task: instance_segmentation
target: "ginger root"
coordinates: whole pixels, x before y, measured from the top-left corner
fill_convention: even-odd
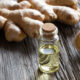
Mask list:
[[[26,34],[16,25],[11,21],[7,21],[5,25],[4,29],[6,40],[11,41],[9,42],[14,41],[19,42],[25,39],[26,38]]]
[[[75,37],[74,42],[76,47],[80,52],[80,33],[79,31]]]
[[[19,21],[21,20],[17,17],[29,17],[33,19],[37,19],[38,20],[43,21],[45,17],[43,16],[45,15],[43,15],[38,11],[34,9],[27,9],[13,10],[13,11],[5,9],[0,9],[0,15],[4,16],[5,17],[10,18],[8,17],[15,19],[15,23],[18,18],[18,22]]]
[[[4,29],[6,40],[10,41],[14,41],[19,42],[25,39],[26,35],[20,28],[11,21],[9,21],[5,18],[1,16],[0,17],[0,29],[4,28]]]
[[[70,7],[74,9],[77,9],[77,6],[78,0],[42,0],[38,1],[40,0],[36,0],[39,2],[41,1],[42,2],[42,1],[50,5],[52,5],[57,6],[55,5],[59,6],[57,5],[61,6],[59,5],[63,6],[67,6]],[[32,3],[35,2],[35,0],[18,0],[18,2],[25,1],[31,1]]]
[[[78,24],[76,23],[80,22],[80,12],[76,10],[72,9],[68,7],[62,6],[53,6],[52,8],[56,14],[57,16],[57,20],[63,23],[65,23],[71,25]]]
[[[57,20],[64,23],[72,25],[78,23],[80,20],[80,12],[77,10],[71,9],[73,8],[69,8],[69,7],[73,7],[74,9],[73,4],[75,7],[75,9],[77,8],[76,7],[77,1],[71,0],[69,0],[69,4],[68,1],[68,0],[41,0],[40,1],[36,0],[30,0],[24,1],[22,0],[22,2],[18,3],[14,1],[1,1],[0,6],[0,17],[1,15],[0,24],[0,25],[2,29],[4,25],[4,27],[5,35],[7,40],[10,41],[16,41],[18,42],[23,40],[27,35],[33,38],[38,37],[39,35],[39,28],[42,27],[43,23],[43,22],[40,21],[46,21]],[[29,9],[29,8],[33,8],[31,9]],[[60,3],[58,2],[61,1]],[[64,2],[67,1],[66,3]],[[68,7],[66,6],[70,6]],[[27,10],[26,8],[27,8],[28,8]],[[59,6],[60,5],[62,6]],[[38,10],[40,11],[37,11]]]
[[[35,20],[34,19],[31,19],[31,18],[35,18],[33,16],[28,15],[25,11],[27,11],[27,9],[24,11],[23,10],[15,10],[15,11],[11,11],[6,9],[0,9],[0,15],[3,16],[9,20],[13,21],[15,24],[17,24],[24,32],[27,33],[30,37],[38,37],[39,36],[39,29],[43,24],[41,21]],[[37,15],[34,15],[36,17],[36,19],[40,19],[41,18],[41,15],[39,15],[37,16]],[[33,12],[30,12],[29,14]],[[40,18],[37,18],[37,17],[40,17]],[[29,17],[31,17],[30,19]],[[25,12],[25,13],[24,13]],[[43,17],[43,16],[42,17]]]
[[[0,7],[1,9],[4,8],[12,10],[19,9],[30,8],[31,6],[31,4],[27,1],[23,1],[19,3],[18,3],[15,1],[10,0],[6,1],[2,0],[4,1],[0,1]]]
[[[0,18],[0,24],[2,29],[4,27],[5,36],[8,41],[17,41],[18,42],[23,40],[27,35],[26,33],[30,34],[29,35],[29,36],[34,37],[38,37],[39,35],[39,29],[43,23],[41,21],[43,21],[44,19],[44,15],[42,15],[39,11],[32,9],[26,9],[24,8],[28,8],[32,5],[31,4],[27,6],[27,4],[24,4],[22,3],[25,2],[26,3],[26,1],[21,2],[19,3],[18,3],[14,1],[4,1],[6,2],[2,1],[0,4],[2,4],[0,6],[0,10],[3,12],[0,13],[2,16]],[[30,30],[28,30],[29,27]],[[32,32],[33,33],[30,32],[31,30]],[[37,20],[41,20],[39,21]],[[31,27],[32,25],[32,29]],[[12,3],[14,4],[11,4]],[[25,9],[22,9],[23,8]],[[7,10],[8,9],[10,10]],[[28,18],[29,17],[31,18]]]
[[[1,30],[4,26],[7,20],[7,19],[1,16],[0,17],[0,28]]]
[[[74,9],[77,9],[77,6],[78,0],[45,0],[46,2],[47,3],[51,5],[60,5],[58,6],[62,5],[60,6],[66,6],[70,7]]]
[[[45,21],[57,20],[55,19],[57,19],[57,15],[55,14],[53,10],[50,6],[49,4],[48,6],[48,4],[43,1],[45,0],[41,1],[43,0],[40,1],[36,0],[29,0],[32,6],[32,8],[39,10],[41,13],[45,15]],[[36,5],[36,3],[37,3],[37,4]]]
[[[57,20],[64,23],[71,25],[78,23],[80,20],[80,12],[77,10],[75,10],[71,8],[64,6],[53,6],[49,5],[44,1],[40,0],[42,1],[34,0],[29,0],[32,5],[32,9],[33,8],[38,10],[45,15],[45,21],[56,20]],[[37,4],[36,5],[36,3],[37,3]]]

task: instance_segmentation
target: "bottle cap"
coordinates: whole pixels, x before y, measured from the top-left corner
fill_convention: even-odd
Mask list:
[[[42,26],[42,30],[45,32],[49,32],[47,33],[51,32],[54,32],[56,28],[56,26],[54,24],[50,23],[46,23]]]

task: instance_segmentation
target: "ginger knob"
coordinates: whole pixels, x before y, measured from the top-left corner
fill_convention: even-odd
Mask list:
[[[80,51],[80,32],[78,32],[75,38],[75,42],[74,40],[76,48]]]

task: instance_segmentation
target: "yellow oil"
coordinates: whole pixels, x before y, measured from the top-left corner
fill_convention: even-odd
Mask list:
[[[51,73],[56,72],[59,68],[59,46],[57,45],[50,44],[46,44],[42,46],[39,48],[39,67],[42,72],[47,73]]]

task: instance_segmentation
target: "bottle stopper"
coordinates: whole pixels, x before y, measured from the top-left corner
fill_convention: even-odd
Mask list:
[[[42,29],[43,31],[48,33],[53,32],[55,31],[56,27],[54,24],[50,23],[45,23],[42,27]]]

